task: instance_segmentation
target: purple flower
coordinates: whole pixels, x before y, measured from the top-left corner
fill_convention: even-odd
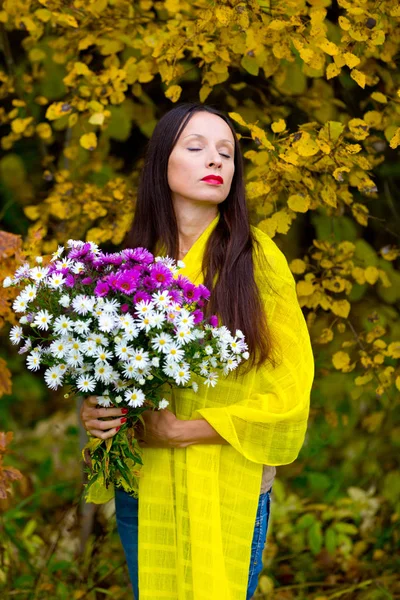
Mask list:
[[[194,318],[194,324],[197,324],[203,321],[204,317],[203,313],[201,310],[197,309],[198,310],[193,311],[192,315]]]
[[[129,305],[127,304],[122,304],[120,307],[121,312],[124,313],[128,312],[129,308]]]
[[[168,292],[170,297],[175,303],[182,304],[183,296],[181,291],[176,289],[169,289]]]
[[[154,260],[154,256],[146,248],[138,247],[133,249],[131,248],[124,249],[122,252],[123,257],[127,260],[129,260],[145,264],[151,264]]]
[[[91,249],[91,246],[89,242],[87,242],[75,248],[72,248],[68,254],[69,259],[81,259],[85,257],[88,258],[87,254],[88,255]]]
[[[207,287],[202,284],[199,284],[197,287],[200,293],[201,298],[205,299],[206,301],[210,296],[210,291]]]
[[[200,292],[198,289],[198,287],[191,283],[186,283],[183,288],[184,298],[185,296],[186,301],[190,303],[198,301],[200,298]]]
[[[92,277],[86,277],[81,280],[81,283],[85,285],[89,285],[89,284],[93,283],[93,281]]]
[[[150,302],[151,300],[152,299],[150,295],[144,291],[140,290],[134,295],[133,300],[134,304],[136,304],[141,301],[145,301]]]
[[[116,265],[118,266],[122,264],[123,260],[123,257],[118,253],[106,253],[102,255],[102,258],[103,264],[107,264]]]
[[[106,296],[109,291],[110,288],[107,282],[98,281],[94,290],[94,294],[101,297]]]
[[[176,283],[179,288],[184,289],[185,285],[189,284],[191,283],[189,279],[182,275],[178,275],[178,276],[175,280]]]
[[[115,288],[127,294],[133,294],[137,289],[137,284],[136,279],[132,277],[128,274],[122,273],[117,278],[115,284]]]
[[[68,274],[65,280],[65,285],[68,287],[73,288],[75,284],[75,278],[72,274]]]
[[[151,278],[153,285],[157,288],[163,287],[164,288],[169,286],[173,280],[173,276],[169,268],[161,263],[157,263],[152,266],[151,273]]]
[[[142,280],[143,287],[150,291],[154,291],[156,288],[156,286],[151,276],[144,276]]]
[[[209,322],[211,326],[216,327],[218,326],[218,317],[215,315],[211,315],[209,319]]]
[[[105,280],[109,285],[112,289],[116,289],[116,285],[118,280],[118,274],[114,273],[111,273],[105,277]]]

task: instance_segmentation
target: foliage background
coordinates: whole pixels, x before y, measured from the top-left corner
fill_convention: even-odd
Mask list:
[[[91,239],[110,248],[119,247],[132,219],[138,178],[147,141],[158,119],[178,101],[202,101],[231,113],[245,153],[247,190],[252,222],[268,233],[285,253],[297,281],[298,296],[307,319],[315,353],[316,371],[308,436],[298,461],[280,469],[274,487],[272,515],[257,598],[354,599],[400,598],[399,519],[400,506],[399,443],[400,338],[399,205],[400,83],[400,9],[396,0],[283,0],[216,1],[88,0],[3,0],[0,4],[1,47],[0,106],[1,279],[10,274],[22,257],[51,252],[70,237]],[[128,577],[114,527],[112,504],[103,507],[94,515],[87,507],[80,510],[80,435],[75,406],[60,393],[49,393],[7,341],[8,323],[13,323],[11,290],[1,288],[0,431],[13,431],[15,437],[0,435],[0,586],[7,598],[128,598]]]

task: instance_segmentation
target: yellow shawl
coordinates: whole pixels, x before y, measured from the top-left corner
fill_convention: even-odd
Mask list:
[[[261,483],[263,464],[274,465],[288,464],[296,459],[303,443],[307,425],[310,391],[314,374],[314,364],[308,329],[297,299],[294,280],[283,254],[269,237],[254,227],[255,236],[261,244],[269,264],[267,273],[256,260],[256,280],[261,290],[275,344],[279,344],[282,360],[276,367],[266,366],[235,379],[231,373],[226,379],[221,376],[215,388],[208,388],[200,383],[198,393],[178,388],[170,397],[170,407],[179,419],[206,419],[230,445],[195,444],[182,449],[143,448],[143,466],[139,483],[139,580],[140,600],[245,600],[247,587],[251,547]],[[202,283],[201,265],[206,243],[218,221],[219,215],[206,229],[185,256],[185,269],[181,272],[196,283]],[[262,281],[266,276],[280,295],[274,295]]]

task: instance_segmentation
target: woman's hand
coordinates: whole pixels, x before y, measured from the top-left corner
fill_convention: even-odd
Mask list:
[[[182,448],[189,444],[184,443],[183,434],[185,421],[180,420],[169,410],[164,409],[156,411],[146,410],[141,414],[145,423],[145,429],[140,421],[135,426],[135,435],[141,447],[166,448]]]
[[[107,439],[114,436],[117,432],[122,424],[126,421],[125,415],[128,413],[128,409],[124,408],[96,408],[97,402],[97,396],[91,396],[84,399],[80,412],[80,417],[85,429],[93,436],[103,439]]]

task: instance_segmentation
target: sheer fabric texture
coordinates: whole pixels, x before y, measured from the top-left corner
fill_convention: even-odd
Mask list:
[[[255,254],[256,281],[262,293],[274,343],[279,352],[278,366],[265,365],[235,379],[233,372],[226,378],[221,376],[216,387],[208,389],[199,379],[199,393],[180,388],[165,394],[170,403],[169,407],[179,419],[206,419],[218,433],[228,441],[229,445],[196,444],[180,449],[144,448],[139,490],[139,600],[245,600],[253,534],[264,464],[275,466],[290,463],[296,459],[304,441],[308,418],[310,392],[314,374],[314,364],[308,329],[297,299],[294,280],[284,255],[267,235],[254,227],[255,237],[260,243],[268,262],[261,261],[259,253]],[[219,218],[219,214],[197,240],[183,260],[186,266],[182,273],[198,284],[203,282],[201,271],[202,259],[207,241]],[[267,281],[276,289],[271,290]]]

